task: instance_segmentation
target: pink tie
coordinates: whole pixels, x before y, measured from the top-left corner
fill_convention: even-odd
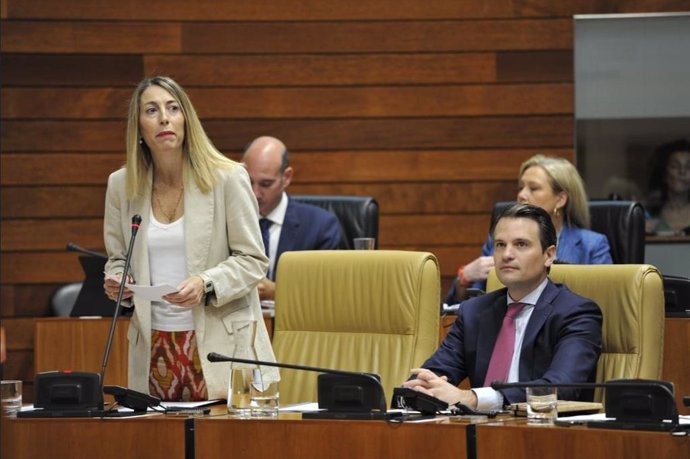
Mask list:
[[[514,319],[527,304],[522,303],[513,303],[508,306],[508,309],[504,317],[502,326],[499,332],[492,354],[484,383],[485,388],[490,386],[493,381],[498,380],[506,383],[510,367],[514,350],[516,329]]]

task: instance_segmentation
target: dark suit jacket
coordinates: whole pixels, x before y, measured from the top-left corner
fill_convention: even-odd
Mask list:
[[[597,361],[601,350],[602,315],[598,306],[592,301],[574,294],[564,285],[554,284],[549,280],[532,313],[527,326],[521,350],[519,368],[519,382],[572,383],[594,381]],[[445,375],[452,384],[457,385],[466,377],[470,378],[471,387],[482,387],[492,353],[507,307],[506,288],[464,301],[458,312],[458,317],[448,335],[434,355],[423,364],[423,368],[428,368],[438,375]],[[507,404],[525,401],[525,389],[503,389],[502,393]],[[559,399],[580,400],[580,392],[573,389],[559,389]]]
[[[336,216],[330,212],[319,207],[299,202],[289,198],[288,204],[278,245],[274,273],[277,269],[279,259],[283,252],[290,251],[313,250],[325,250],[338,249],[341,239],[341,226]]]

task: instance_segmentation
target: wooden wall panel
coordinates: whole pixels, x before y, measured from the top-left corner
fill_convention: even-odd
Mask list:
[[[0,68],[0,79],[4,86],[39,86],[44,85],[79,86],[103,86],[120,85],[133,86],[142,78],[143,70],[143,61],[140,56],[104,55],[50,55],[14,54],[4,53],[4,42],[2,46],[3,53],[2,58],[3,64]]]
[[[115,3],[106,0],[87,2],[76,0],[62,0],[58,9],[51,0],[7,0],[8,16],[12,18],[53,19],[80,19],[149,20],[153,18],[172,21],[219,20],[305,20],[354,19],[363,20],[471,18],[522,17],[566,17],[578,13],[610,13],[664,11],[685,11],[688,4],[682,0],[568,0],[557,2],[546,0],[499,0],[495,1],[453,0],[426,2],[415,0],[385,0],[373,2],[365,0],[343,2],[339,0],[305,0],[291,4],[288,9],[282,0],[255,0],[251,2],[218,2],[214,0],[199,0],[191,3],[186,0],[152,0],[143,3],[135,0],[122,1]]]
[[[133,1],[81,0],[0,0],[0,218],[0,316],[9,320],[11,355],[5,375],[30,381],[34,362],[20,320],[50,314],[50,297],[58,285],[83,279],[77,254],[65,252],[67,241],[102,251],[102,213],[107,176],[123,164],[126,111],[133,87],[145,76],[168,73],[187,88],[211,139],[228,157],[239,159],[243,146],[257,135],[276,135],[288,144],[296,174],[290,192],[304,194],[354,194],[375,196],[381,205],[380,242],[381,248],[430,251],[439,258],[444,290],[450,284],[458,266],[476,257],[487,232],[492,202],[513,198],[519,164],[536,152],[573,158],[572,14],[683,11],[688,0],[496,0],[442,0],[425,3],[417,0],[305,0],[286,7],[283,0],[232,2],[172,0]]]
[[[164,53],[181,52],[181,33],[179,25],[167,23],[120,23],[98,22],[48,22],[16,21],[4,25],[0,36],[3,42],[3,48],[6,52],[29,53],[93,53],[116,54]]]
[[[196,56],[178,55],[152,55],[144,58],[145,72],[149,74],[168,74],[190,86],[211,86],[230,85],[255,86],[273,85],[288,86],[321,85],[327,86],[336,85],[439,84],[495,81],[495,57],[493,53],[392,54],[345,54],[253,55],[249,56],[235,55]]]
[[[434,52],[496,50],[570,49],[572,45],[572,21],[565,19],[559,20],[526,19],[522,20],[424,21],[388,22],[335,21],[313,22],[239,22],[189,23],[182,26],[184,53],[231,53],[235,54],[258,53],[282,53],[415,52]]]
[[[476,85],[469,86],[453,85],[382,87],[312,87],[270,88],[191,88],[188,92],[201,119],[238,118],[345,118],[445,116],[477,116],[522,114],[531,115],[572,113],[573,108],[572,83],[550,84]],[[132,90],[121,88],[52,88],[11,88],[2,90],[1,99],[3,116],[7,118],[39,119],[43,118],[62,119],[125,119]]]

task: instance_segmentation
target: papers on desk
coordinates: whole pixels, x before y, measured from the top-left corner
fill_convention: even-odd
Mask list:
[[[558,419],[569,423],[576,424],[585,424],[590,421],[615,421],[615,419],[607,417],[605,413],[598,413],[594,414],[582,415],[569,416],[561,419],[560,416]],[[690,425],[690,415],[680,415],[679,418],[679,425]]]
[[[127,282],[126,287],[133,292],[138,298],[150,301],[158,301],[160,302],[165,301],[162,297],[169,294],[177,292],[177,288],[168,284],[164,284],[155,286],[147,286],[128,283]]]

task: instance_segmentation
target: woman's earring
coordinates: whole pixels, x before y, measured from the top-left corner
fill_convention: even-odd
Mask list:
[[[143,138],[140,138],[139,140],[139,144],[142,145],[143,145],[144,141],[143,142]]]
[[[556,206],[553,213],[555,217],[558,217],[559,215],[559,208]]]

